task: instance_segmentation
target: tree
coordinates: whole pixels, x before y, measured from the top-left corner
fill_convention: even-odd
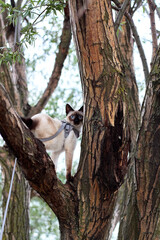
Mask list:
[[[8,97],[9,87],[9,77],[7,65],[1,65],[5,70],[5,79],[0,86],[0,131],[5,141],[16,157],[24,175],[32,188],[36,190],[57,216],[60,225],[61,239],[109,239],[110,227],[118,191],[124,180],[127,171],[123,200],[126,204],[122,208],[122,214],[127,217],[121,221],[119,239],[158,239],[158,232],[159,214],[158,210],[159,202],[159,141],[159,51],[156,41],[157,37],[155,33],[154,15],[156,7],[154,1],[148,0],[152,28],[153,48],[152,69],[149,73],[143,49],[132,18],[133,14],[141,5],[142,1],[133,1],[131,6],[130,1],[114,1],[113,7],[110,0],[88,0],[84,1],[76,0],[69,0],[69,6],[72,29],[76,46],[84,99],[85,115],[81,148],[81,155],[77,172],[74,177],[73,182],[62,183],[57,177],[53,163],[47,154],[42,143],[33,137],[31,133],[25,126],[16,112],[11,101],[13,96]],[[137,85],[134,74],[133,59],[133,48],[132,33],[136,41],[142,59],[147,88],[145,99],[142,108],[144,115],[140,116]],[[122,32],[117,38],[116,31],[121,21],[125,21]],[[40,104],[40,108],[36,106],[28,110],[27,114],[33,113],[33,109],[41,110],[44,105]],[[115,22],[113,18],[113,9],[118,11]],[[130,160],[127,158],[130,153]],[[138,135],[139,126],[140,130]]]

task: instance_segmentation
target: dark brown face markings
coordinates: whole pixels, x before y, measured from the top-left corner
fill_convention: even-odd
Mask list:
[[[83,120],[83,116],[80,114],[76,114],[78,113],[74,114],[73,114],[69,116],[69,120],[72,122],[73,122],[74,125],[79,125]]]

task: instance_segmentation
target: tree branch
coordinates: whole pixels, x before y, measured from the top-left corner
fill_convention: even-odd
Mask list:
[[[137,10],[142,4],[142,0],[135,0],[133,5],[132,8],[132,13],[134,14]]]
[[[12,106],[7,93],[4,88],[2,84],[0,84],[0,132],[2,136],[18,160],[18,162],[26,178],[29,182],[32,188],[36,190],[40,195],[48,204],[55,213],[62,223],[65,219],[71,220],[69,216],[71,214],[70,209],[66,209],[66,202],[71,200],[70,204],[74,210],[75,201],[73,199],[74,194],[72,192],[69,188],[61,183],[57,178],[54,165],[52,161],[46,152],[43,144],[37,139],[33,135],[28,128],[24,125]]]
[[[123,17],[126,10],[130,3],[130,0],[125,0],[122,5],[120,10],[119,10],[118,14],[116,18],[115,25],[115,31],[117,32],[119,26]]]
[[[143,47],[140,40],[139,35],[137,31],[136,27],[133,20],[131,16],[128,12],[127,13],[126,11],[124,15],[126,16],[132,30],[133,34],[134,37],[138,48],[142,63],[145,78],[146,86],[148,82],[149,71],[147,62]],[[113,1],[118,4],[117,7],[116,7],[112,5],[112,8],[116,10],[117,11],[121,10],[120,9],[120,7],[119,9],[120,3],[116,0]]]
[[[22,23],[21,22],[21,16],[20,14],[17,18],[17,21],[15,25],[15,30],[14,41],[14,45],[21,43],[20,42],[21,28]],[[17,8],[20,12],[21,8],[22,2],[24,0],[18,0],[17,3]]]
[[[156,8],[155,4],[151,1],[153,0],[149,0],[146,2],[148,2],[150,13],[149,12],[150,20],[151,27],[152,39],[152,61],[153,59],[154,58],[158,48],[157,37],[156,30],[155,15],[154,13]]]
[[[65,16],[63,24],[63,28],[61,37],[61,41],[59,45],[59,51],[57,54],[53,71],[51,77],[50,77],[48,85],[43,94],[41,98],[36,105],[32,108],[31,109],[28,115],[31,116],[32,116],[37,113],[42,111],[43,107],[44,108],[48,101],[58,84],[59,78],[60,80],[61,73],[63,66],[65,60],[67,56],[70,43],[71,39],[71,29],[69,15],[68,4],[64,10],[65,12]]]
[[[133,34],[134,37],[139,51],[140,56],[142,61],[143,69],[144,72],[146,85],[147,85],[148,81],[149,71],[147,62],[143,47],[140,40],[139,35],[138,33],[135,25],[132,18],[129,13],[125,13],[126,16],[128,20],[132,30]]]

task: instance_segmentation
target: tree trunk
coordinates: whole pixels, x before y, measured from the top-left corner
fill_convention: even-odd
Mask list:
[[[116,196],[116,191],[122,183],[127,167],[127,156],[129,148],[129,134],[128,127],[126,123],[127,115],[127,99],[125,96],[127,89],[126,80],[123,75],[124,67],[121,63],[120,53],[118,49],[117,39],[115,34],[110,3],[105,1],[85,1],[84,6],[82,1],[73,1],[69,1],[72,20],[71,18],[73,32],[75,39],[84,95],[85,111],[85,117],[83,129],[82,148],[81,156],[77,176],[77,185],[79,205],[79,224],[81,227],[81,239],[105,239],[109,228],[110,218],[112,214]],[[126,129],[124,130],[124,124],[126,124]]]
[[[11,198],[7,214],[7,218],[5,226],[5,230],[3,238],[5,240],[9,240],[13,239],[20,240],[24,240],[29,239],[29,212],[30,192],[30,188],[17,164],[16,169],[16,171],[14,176],[14,180],[12,190]],[[3,193],[3,210],[5,209],[8,196],[8,192],[10,185],[11,178],[13,167],[15,157],[11,154],[8,153],[8,149],[4,148],[2,148],[0,154],[0,160],[2,164],[3,168],[3,176],[4,180]]]
[[[160,102],[160,97],[159,93],[160,89],[159,81],[160,71],[159,72],[160,66],[159,62],[160,56],[160,47],[155,58],[153,65],[150,75],[150,84],[148,87],[146,104],[145,105],[145,112],[137,143],[136,166],[137,189],[136,194],[136,198],[138,217],[138,229],[139,239],[159,239],[158,227],[159,221],[159,213],[158,208],[160,204],[160,195],[159,191],[160,185],[159,179],[160,175],[159,171],[160,169],[160,161],[159,154],[160,144],[158,140],[160,135],[159,127],[160,117],[160,108],[159,110]]]
[[[134,72],[133,53],[133,36],[131,28],[125,16],[123,16],[122,20],[123,24],[121,27],[121,31],[119,31],[118,36],[120,48],[123,56],[123,60],[125,64],[126,68],[126,72],[125,72],[127,79],[127,83],[130,106],[130,111],[128,120],[129,122],[130,128],[131,144],[130,149],[128,169],[124,184],[122,186],[119,190],[118,198],[117,198],[115,210],[115,216],[113,216],[114,222],[113,230],[117,223],[120,222],[120,229],[123,228],[123,220],[128,226],[130,223],[130,218],[134,211],[129,214],[127,220],[126,217],[127,205],[134,203],[129,201],[130,198],[134,199],[133,197],[135,193],[134,184],[135,186],[135,165],[134,156],[138,131],[140,122],[140,107],[138,95],[138,89]],[[129,5],[126,11],[131,12],[130,6]],[[124,0],[121,0],[120,3],[123,4]],[[122,234],[122,240],[123,238],[123,232]],[[129,235],[128,238],[129,240]]]
[[[9,206],[8,210],[3,239],[10,240],[14,239],[25,240],[29,240],[29,212],[30,192],[30,188],[28,183],[21,172],[21,171],[17,165],[16,169],[12,191],[12,195]],[[27,94],[28,96],[26,81],[25,68],[24,59],[22,59],[22,63],[15,63],[12,68],[13,72],[11,72],[11,68],[6,64],[2,63],[0,66],[0,81],[5,87],[18,113],[21,114],[27,110]],[[0,160],[2,168],[4,181],[3,190],[3,213],[6,206],[6,202],[8,197],[8,194],[13,167],[15,158],[8,148],[1,148],[0,155]],[[0,14],[0,30],[1,34],[0,43],[1,46],[7,46],[7,41],[11,44],[10,45],[14,46],[14,42],[12,41],[14,38],[14,27],[11,32],[7,35],[5,31],[4,18],[3,20],[4,15]],[[10,38],[7,40],[6,35]]]
[[[160,203],[159,188],[159,170],[160,166],[159,151],[160,148],[158,139],[159,137],[159,124],[160,116],[159,107],[160,103],[159,94],[159,66],[160,50],[159,50],[155,59],[150,75],[150,83],[147,91],[144,109],[144,115],[137,142],[137,152],[135,157],[136,165],[136,185],[132,186],[134,194],[131,195],[127,205],[126,214],[118,239],[128,239],[129,236],[131,240],[140,239],[138,240],[146,239],[150,239],[159,240],[159,215],[158,208]],[[126,221],[130,218],[129,222]]]

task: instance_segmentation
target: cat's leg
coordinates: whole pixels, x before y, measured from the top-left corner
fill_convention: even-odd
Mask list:
[[[71,175],[72,164],[73,156],[73,151],[71,152],[67,150],[65,150],[65,154],[66,168],[66,177],[67,181],[73,181],[73,177]]]
[[[61,152],[52,152],[51,155],[51,157],[53,161],[55,166],[55,171],[57,168],[58,160],[60,153]]]

